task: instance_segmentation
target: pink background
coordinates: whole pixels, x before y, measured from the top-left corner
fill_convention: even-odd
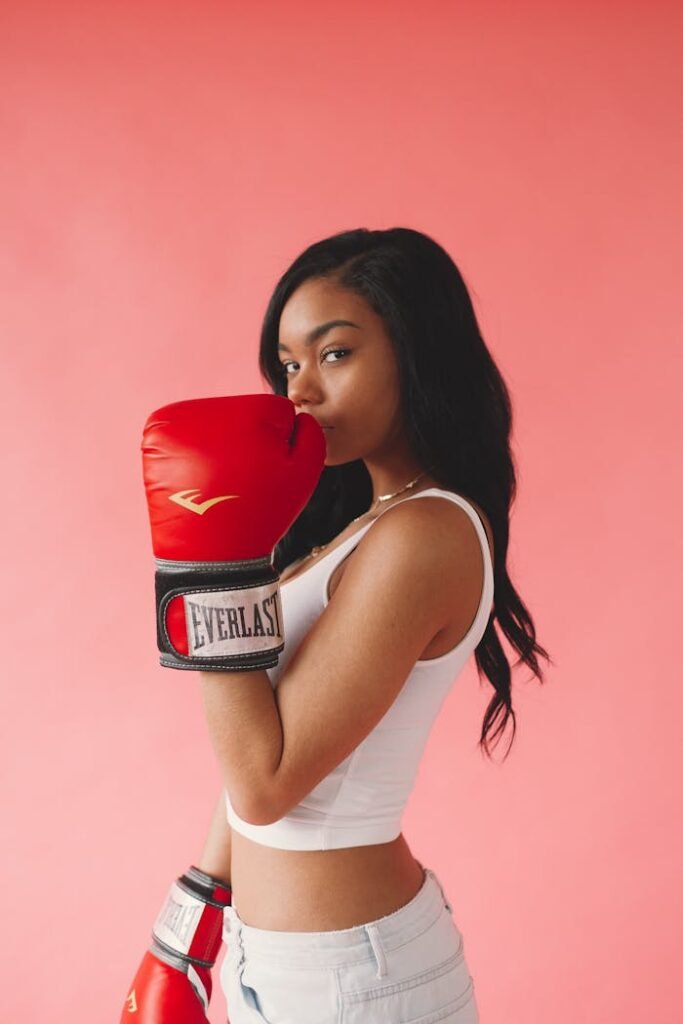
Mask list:
[[[482,760],[475,747],[490,688],[478,685],[472,662],[436,722],[404,825],[414,854],[441,874],[464,932],[483,1024],[631,1024],[680,1020],[682,679],[679,665],[681,354],[681,9],[672,3],[359,3],[67,3],[4,0],[0,14],[2,419],[4,696],[2,758],[3,1020],[116,1021],[170,880],[199,856],[220,785],[195,678],[159,668],[154,635],[153,565],[138,450],[143,419],[157,405],[186,397],[266,390],[256,370],[257,334],[276,278],[306,244],[342,228],[406,225],[427,231],[450,251],[470,284],[487,341],[508,382],[515,402],[519,497],[514,509],[509,569],[556,664],[543,688],[522,672],[516,679],[517,740],[505,766]],[[217,980],[210,1021],[225,1021],[225,1003]]]

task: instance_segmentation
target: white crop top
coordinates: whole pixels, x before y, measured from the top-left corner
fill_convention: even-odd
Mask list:
[[[419,763],[437,713],[469,657],[482,639],[493,607],[493,567],[485,529],[477,513],[464,497],[434,486],[401,500],[413,500],[434,494],[453,501],[466,511],[473,523],[481,544],[484,562],[484,586],[476,617],[465,636],[455,647],[441,656],[417,661],[388,712],[358,746],[281,819],[261,826],[241,820],[232,806],[226,790],[227,820],[233,829],[264,846],[295,850],[322,850],[390,842],[400,834],[402,815],[416,777]],[[309,567],[280,585],[285,644],[276,667],[266,670],[274,688],[300,642],[328,604],[328,581],[334,569],[353,549],[378,516]]]

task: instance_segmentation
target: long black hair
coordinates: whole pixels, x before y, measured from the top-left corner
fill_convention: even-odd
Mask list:
[[[511,699],[511,669],[495,629],[496,622],[522,661],[544,682],[537,655],[552,663],[547,651],[537,643],[533,620],[511,581],[506,568],[510,511],[516,492],[516,472],[511,448],[512,406],[508,389],[484,342],[464,279],[448,253],[432,237],[408,228],[373,230],[361,228],[336,234],[306,247],[279,280],[266,310],[260,338],[259,369],[275,394],[287,395],[287,381],[277,353],[280,316],[288,299],[305,280],[329,278],[340,287],[357,293],[382,319],[397,356],[402,406],[408,434],[418,464],[429,470],[439,485],[477,503],[489,517],[494,539],[494,607],[475,655],[478,677],[486,676],[495,690],[484,717],[479,745],[490,759],[490,740],[498,740],[511,717],[513,728],[506,758],[516,733],[516,718]],[[352,519],[368,509],[372,498],[371,478],[361,459],[341,465],[324,467],[313,497],[275,549],[274,564],[279,572],[316,546],[332,540]]]

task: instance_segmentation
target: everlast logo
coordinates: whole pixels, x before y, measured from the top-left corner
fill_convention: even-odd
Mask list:
[[[192,488],[183,491],[177,492],[169,496],[169,500],[199,515],[202,515],[217,504],[227,500],[239,497],[238,495],[230,495],[218,496],[208,499],[203,502],[196,501],[201,492],[199,488]]]
[[[202,911],[198,907],[179,903],[170,896],[154,927],[160,929],[165,928],[174,934],[188,948],[196,929]]]
[[[197,651],[207,644],[253,637],[280,637],[282,633],[278,611],[276,593],[262,600],[246,605],[236,605],[232,607],[213,606],[194,603],[188,595],[185,599],[187,612],[189,614],[193,637],[193,650]]]

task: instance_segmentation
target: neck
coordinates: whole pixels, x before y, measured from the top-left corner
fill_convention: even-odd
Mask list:
[[[414,486],[424,486],[425,481],[428,477],[428,472],[412,461],[408,461],[394,467],[389,467],[384,464],[380,467],[371,465],[365,460],[365,464],[371,479],[372,489],[371,507],[382,506],[383,502],[377,500],[382,496],[395,493],[403,488],[417,477],[420,478]]]
[[[372,502],[369,510],[375,510],[393,498],[411,491],[423,480],[426,475],[426,471],[421,471],[400,485],[387,492],[377,493]]]

